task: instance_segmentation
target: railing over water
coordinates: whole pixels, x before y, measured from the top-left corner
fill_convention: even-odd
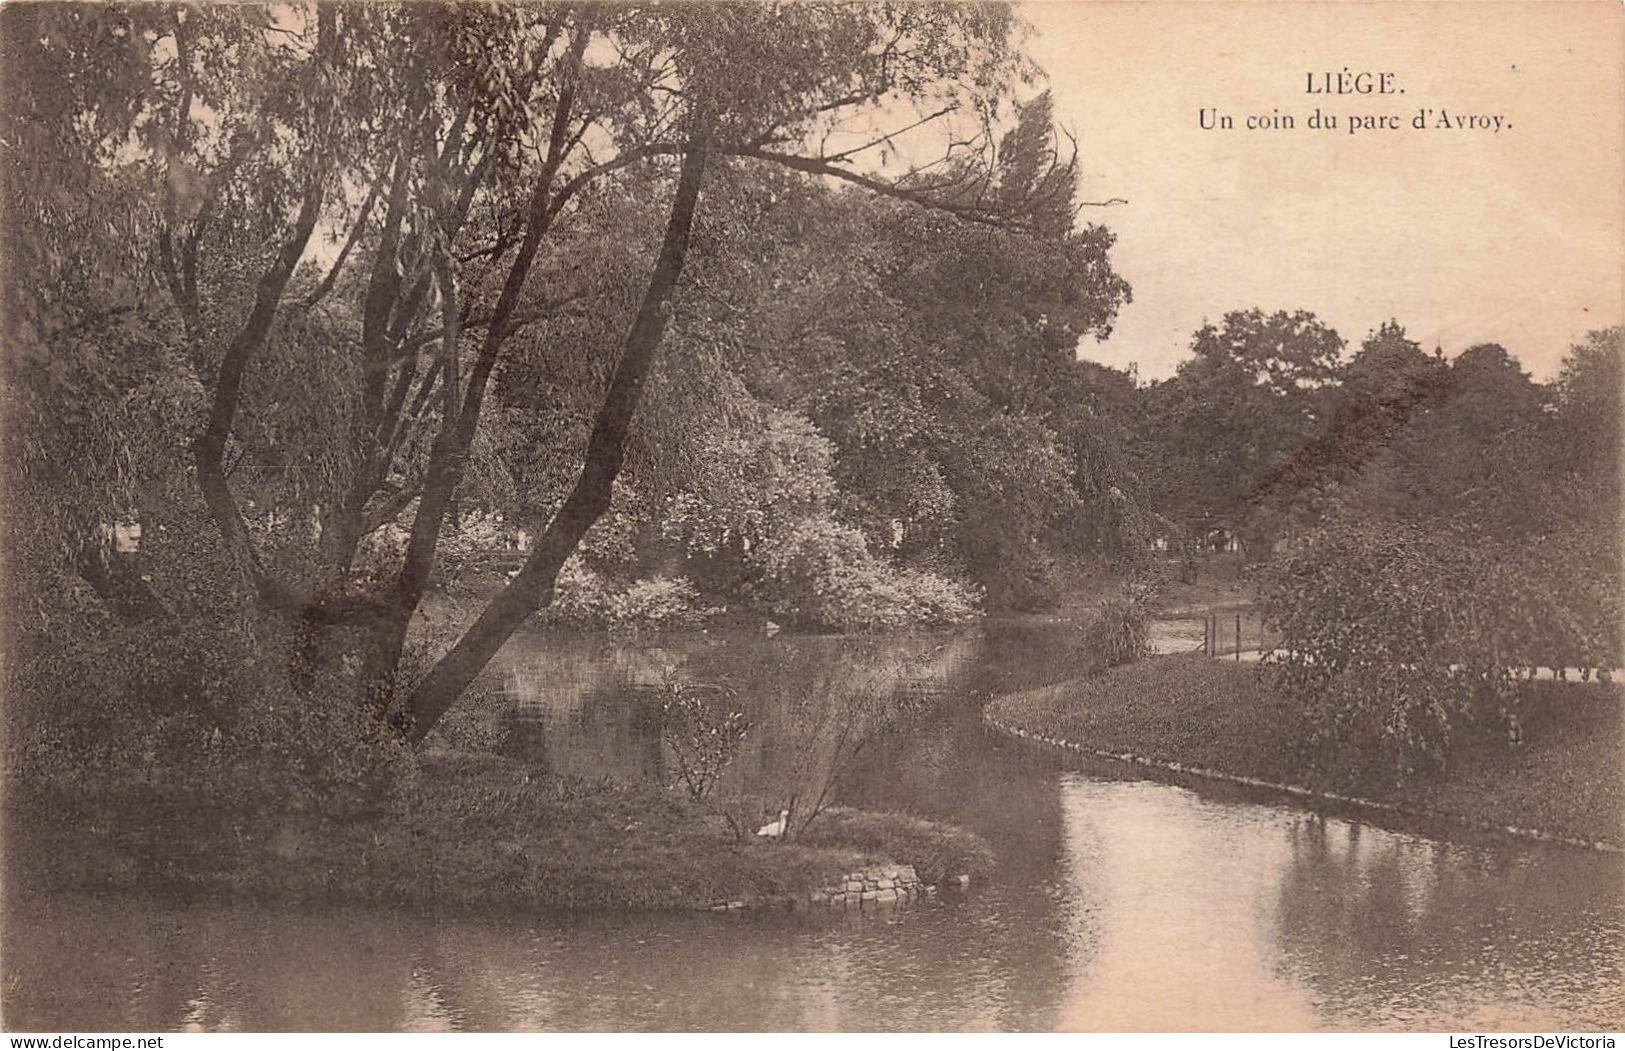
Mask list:
[[[1268,650],[1273,645],[1265,630],[1261,610],[1256,607],[1242,607],[1206,613],[1202,616],[1203,626],[1202,651],[1204,655],[1217,658],[1229,657],[1239,661],[1244,653]]]

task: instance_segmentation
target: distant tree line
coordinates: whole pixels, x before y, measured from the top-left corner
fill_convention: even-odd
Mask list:
[[[1146,391],[1146,497],[1196,536],[1219,528],[1243,537],[1252,560],[1262,564],[1259,584],[1279,650],[1268,670],[1309,706],[1315,759],[1398,777],[1445,762],[1455,742],[1472,728],[1522,741],[1535,668],[1556,669],[1576,678],[1622,666],[1620,452],[1621,329],[1598,330],[1570,349],[1554,381],[1536,384],[1504,347],[1478,344],[1452,357],[1427,353],[1393,320],[1380,325],[1346,361],[1339,338],[1310,315],[1248,311],[1198,332],[1192,357],[1173,378]]]

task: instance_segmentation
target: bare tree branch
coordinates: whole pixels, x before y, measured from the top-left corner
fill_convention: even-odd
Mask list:
[[[831,163],[843,162],[856,155],[883,143],[889,143],[897,136],[908,132],[956,111],[957,107],[950,105],[925,116],[903,128],[897,129],[859,146],[834,154],[824,156],[825,160]],[[758,146],[767,144],[763,142],[752,144]]]

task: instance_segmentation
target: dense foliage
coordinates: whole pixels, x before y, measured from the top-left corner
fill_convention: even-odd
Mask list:
[[[1617,375],[1621,353],[1618,330],[1596,333],[1572,354],[1558,383],[1545,390],[1530,382],[1505,351],[1492,345],[1473,348],[1446,367],[1403,347],[1367,348],[1399,365],[1385,393],[1366,372],[1347,398],[1353,445],[1378,432],[1384,440],[1323,479],[1313,498],[1321,524],[1303,533],[1270,568],[1263,594],[1272,628],[1282,637],[1272,672],[1315,710],[1315,740],[1342,765],[1376,764],[1398,775],[1446,761],[1453,738],[1474,722],[1504,725],[1512,743],[1522,742],[1522,685],[1535,668],[1574,669],[1578,675],[1622,666],[1617,443],[1619,386],[1576,388],[1576,374]],[[1408,413],[1396,420],[1396,405],[1408,401]],[[1576,459],[1576,447],[1594,455]]]
[[[22,5],[5,9],[5,241],[7,507],[6,546],[28,570],[7,575],[8,607],[39,614],[15,619],[7,656],[26,662],[107,611],[158,641],[227,645],[184,629],[204,593],[241,629],[215,661],[253,652],[276,690],[315,702],[317,685],[354,698],[411,740],[422,740],[519,623],[559,599],[554,619],[588,625],[685,624],[713,605],[743,602],[807,626],[866,627],[962,620],[974,611],[963,555],[985,548],[1019,434],[1055,465],[1031,484],[1035,535],[1071,502],[1067,468],[1043,419],[990,388],[983,344],[934,317],[951,285],[918,269],[917,237],[992,267],[1016,258],[1043,304],[989,274],[983,305],[1002,311],[1002,374],[1019,376],[1068,355],[1079,335],[1103,333],[1126,290],[1110,269],[1104,229],[1072,230],[1073,179],[1009,11],[999,5],[310,5],[267,8],[215,5]],[[979,392],[958,423],[982,431],[967,457],[931,462],[953,433],[916,434],[899,462],[924,485],[908,511],[887,504],[889,435],[842,432],[843,414],[817,402],[831,376],[802,369],[815,345],[833,347],[852,369],[886,379],[876,409],[891,416],[921,375]],[[515,552],[513,525],[532,535],[475,623],[419,668],[403,668],[411,624],[429,589]],[[901,179],[883,174],[890,132],[940,130],[938,162]],[[159,562],[154,538],[214,539],[224,558]],[[114,526],[140,525],[142,552],[117,558]],[[823,291],[844,310],[795,317]],[[845,141],[843,128],[869,120],[880,138]]]

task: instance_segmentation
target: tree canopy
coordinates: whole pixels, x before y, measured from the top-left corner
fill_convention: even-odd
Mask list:
[[[106,519],[134,513],[152,527],[199,499],[254,600],[318,640],[302,660],[355,651],[376,710],[421,738],[523,618],[549,602],[560,568],[610,505],[625,465],[646,465],[643,492],[673,496],[704,481],[683,465],[726,434],[692,426],[694,409],[733,389],[735,418],[821,417],[813,401],[795,397],[773,410],[760,378],[793,362],[799,341],[769,341],[774,353],[749,360],[774,325],[792,324],[769,291],[795,283],[863,285],[869,304],[915,299],[841,326],[822,316],[818,338],[871,352],[889,350],[876,327],[903,311],[926,346],[948,342],[920,321],[950,290],[894,246],[911,234],[961,246],[965,265],[990,265],[1028,238],[1055,246],[1033,254],[1025,280],[1052,304],[1042,316],[994,316],[1015,299],[988,287],[983,332],[1016,322],[1034,352],[1061,354],[1083,333],[1103,331],[1126,289],[1104,261],[1111,237],[1095,227],[1073,234],[1073,162],[1058,146],[1045,97],[1011,108],[1033,71],[1014,46],[1014,16],[1000,5],[311,5],[287,7],[25,5],[0,14],[8,46],[5,193],[8,243],[27,247],[7,260],[7,321],[19,383],[7,421],[23,454],[14,484],[51,499],[32,526],[73,550],[92,548]],[[408,696],[390,685],[447,523],[465,500],[505,503],[546,523],[525,566]],[[983,441],[989,451],[1025,419],[1005,351],[964,341],[941,351],[977,361],[971,379],[943,375],[1002,414]],[[942,153],[897,176],[873,161],[900,133],[950,123]],[[359,574],[361,540],[391,520],[408,532],[396,567]],[[825,259],[801,233],[819,208],[878,232],[867,242],[837,237]],[[755,303],[707,295],[706,283],[747,275]],[[714,222],[700,199],[710,181],[720,209]]]

